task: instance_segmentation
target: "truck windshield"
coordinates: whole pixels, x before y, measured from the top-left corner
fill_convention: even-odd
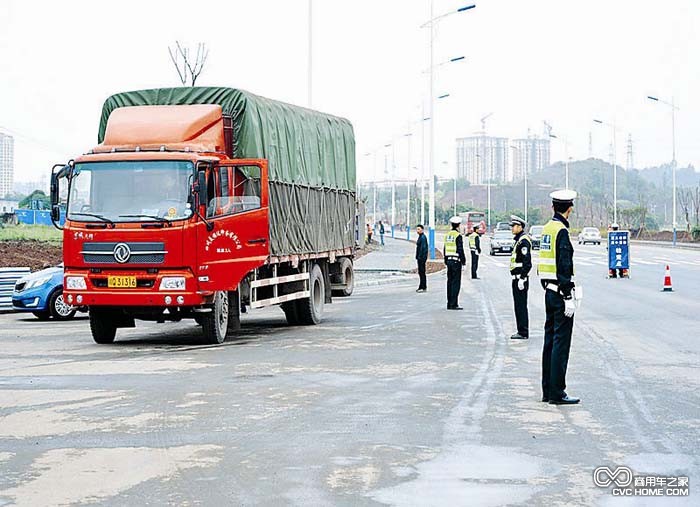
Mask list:
[[[188,161],[120,161],[118,162],[97,162],[76,164],[71,181],[68,208],[68,219],[80,221],[122,222],[176,220],[189,218],[193,213],[187,201],[190,193],[189,182],[193,172],[193,164]]]

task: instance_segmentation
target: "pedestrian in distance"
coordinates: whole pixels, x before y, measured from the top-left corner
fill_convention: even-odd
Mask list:
[[[379,222],[379,230],[381,245],[384,246],[384,239],[385,229],[383,224],[381,220]]]
[[[419,278],[419,285],[416,292],[421,293],[427,291],[426,266],[428,255],[428,245],[427,238],[425,237],[423,225],[420,224],[416,226],[416,231],[418,235],[416,246],[416,253],[415,257],[417,262],[417,267]]]
[[[479,229],[479,225],[473,225],[473,231],[468,235],[469,243],[469,247],[471,255],[471,279],[478,279],[478,273],[477,275],[479,257],[481,253],[480,238],[478,231]]]
[[[532,243],[530,238],[524,231],[526,223],[523,219],[512,214],[510,223],[515,242],[510,262],[510,272],[512,280],[512,291],[517,328],[517,332],[510,337],[512,339],[528,339],[529,335],[529,318],[528,314],[527,301],[529,286],[529,273],[532,267],[531,253],[532,247]]]
[[[577,404],[581,399],[572,397],[565,392],[566,384],[565,378],[567,370],[576,305],[575,296],[575,282],[573,256],[574,250],[570,239],[568,219],[573,210],[574,200],[577,195],[573,190],[558,190],[550,194],[554,216],[543,228],[540,246],[540,258],[538,266],[538,274],[545,292],[545,305],[546,315],[542,361],[542,401],[552,404]]]
[[[450,219],[451,229],[445,236],[443,254],[447,270],[447,310],[462,310],[458,303],[458,299],[461,286],[462,267],[466,264],[466,258],[464,250],[462,236],[459,231],[459,226],[462,218],[458,216],[454,216]]]
[[[367,243],[371,245],[373,232],[372,228],[368,222],[367,227]]]

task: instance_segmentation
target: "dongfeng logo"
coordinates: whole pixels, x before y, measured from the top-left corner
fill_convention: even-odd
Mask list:
[[[113,253],[115,260],[119,263],[127,263],[131,255],[131,251],[128,245],[124,243],[118,243],[114,248]]]

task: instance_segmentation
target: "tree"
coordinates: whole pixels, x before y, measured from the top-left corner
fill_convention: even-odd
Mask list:
[[[19,208],[40,209],[50,209],[51,204],[50,197],[46,195],[43,191],[39,190],[35,190],[28,196],[23,199],[19,202]]]
[[[189,47],[182,47],[179,41],[175,41],[176,46],[175,49],[168,47],[170,57],[178,73],[178,75],[183,86],[187,84],[188,80],[191,81],[190,86],[195,86],[196,81],[203,69],[205,63],[208,56],[209,52],[204,43],[198,43],[195,59],[191,59]]]

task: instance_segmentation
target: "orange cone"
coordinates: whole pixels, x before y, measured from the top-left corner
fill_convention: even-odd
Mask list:
[[[662,290],[664,292],[671,292],[673,291],[670,271],[670,266],[666,264],[664,282],[664,286]]]

